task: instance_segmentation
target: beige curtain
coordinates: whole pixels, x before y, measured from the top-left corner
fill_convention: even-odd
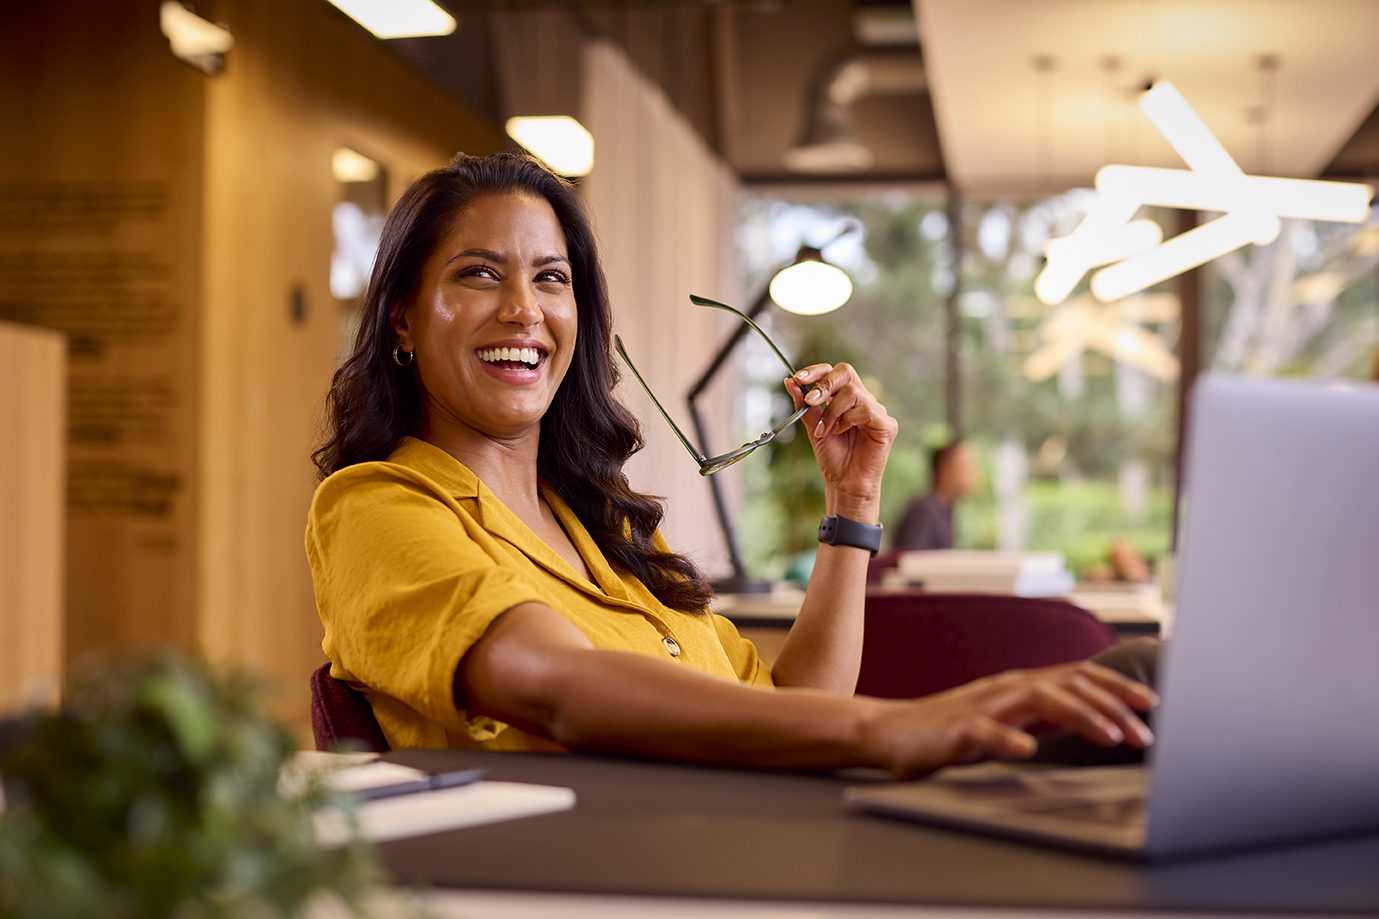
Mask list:
[[[595,168],[582,185],[600,238],[602,259],[611,291],[616,330],[648,383],[692,440],[693,432],[684,397],[735,323],[730,315],[690,305],[688,295],[694,292],[744,308],[738,286],[734,237],[738,191],[735,175],[707,146],[661,92],[611,43],[596,40],[585,45],[581,120],[595,137]],[[642,422],[647,447],[628,464],[628,475],[635,489],[667,498],[664,534],[675,550],[692,554],[711,576],[729,571],[727,549],[715,517],[709,485],[627,371],[620,395]],[[734,421],[737,387],[735,367],[728,365],[699,402],[716,453],[738,447],[743,436]],[[732,508],[738,505],[737,469],[720,474]]]

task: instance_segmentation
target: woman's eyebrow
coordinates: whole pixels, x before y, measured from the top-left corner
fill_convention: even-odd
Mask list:
[[[480,248],[470,248],[457,253],[448,261],[447,265],[455,260],[466,257],[478,257],[501,264],[507,264],[507,258],[492,250]],[[565,257],[557,254],[553,254],[537,259],[532,263],[536,268],[559,262],[569,265],[569,260]]]
[[[455,254],[447,263],[447,265],[458,259],[466,257],[477,257],[502,264],[506,264],[507,258],[494,251],[480,248],[467,249]]]

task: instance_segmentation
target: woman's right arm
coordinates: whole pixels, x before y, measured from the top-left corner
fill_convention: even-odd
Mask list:
[[[456,705],[470,712],[487,715],[573,748],[624,752],[678,760],[771,767],[830,768],[857,765],[879,766],[902,776],[920,775],[947,764],[989,756],[1020,757],[1032,755],[1036,741],[1021,728],[1042,720],[1074,731],[1101,745],[1147,746],[1153,738],[1133,710],[1146,711],[1157,701],[1152,691],[1108,669],[1085,662],[1035,670],[1009,672],[919,700],[893,701],[801,690],[764,691],[723,680],[677,664],[635,654],[595,649],[574,625],[543,603],[522,603],[499,616],[463,658],[455,678]]]

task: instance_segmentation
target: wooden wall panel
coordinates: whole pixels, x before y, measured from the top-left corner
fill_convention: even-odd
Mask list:
[[[203,0],[195,11],[230,28],[236,39],[222,75],[210,78],[174,58],[159,28],[158,0],[49,0],[4,6],[0,21],[0,234],[0,320],[59,328],[69,335],[71,407],[66,570],[66,660],[144,652],[166,643],[278,679],[281,714],[305,719],[307,673],[320,659],[320,629],[301,541],[314,482],[308,453],[317,439],[317,411],[334,369],[345,314],[328,290],[332,206],[345,196],[329,171],[332,150],[344,144],[375,159],[388,170],[390,198],[419,173],[443,164],[456,150],[485,154],[503,144],[497,128],[455,102],[323,0]],[[294,295],[306,306],[299,321],[292,313]]]
[[[51,330],[0,322],[0,718],[32,702],[53,700],[63,678],[63,551],[66,432],[67,343],[64,335]]]
[[[44,3],[6,4],[0,29],[0,117],[6,140],[0,147],[0,320],[55,327],[68,333],[71,416],[68,487],[67,654],[69,661],[171,645],[189,650],[194,646],[196,455],[203,75],[173,58],[158,26],[158,0],[48,0]]]
[[[599,234],[613,307],[614,325],[651,387],[685,431],[693,431],[684,397],[735,325],[728,313],[691,306],[689,293],[712,297],[745,309],[749,305],[738,289],[734,241],[738,186],[729,168],[709,149],[658,88],[632,66],[623,52],[609,42],[596,42],[586,49],[582,121],[596,138],[595,167],[582,185]],[[626,465],[632,487],[667,499],[661,530],[675,551],[691,554],[711,578],[730,573],[729,553],[713,507],[710,486],[636,382],[625,373],[619,395],[641,421],[646,447]],[[697,402],[706,425],[712,453],[724,453],[742,443],[734,417],[738,388],[735,364],[730,361]],[[741,466],[716,475],[730,507],[737,507]],[[766,457],[759,454],[747,462],[763,463]]]
[[[224,75],[208,82],[207,102],[202,425],[200,644],[213,660],[254,669],[277,680],[281,715],[303,722],[307,716],[306,675],[324,659],[302,536],[315,478],[309,455],[318,438],[318,412],[335,366],[344,314],[327,287],[332,246],[331,209],[345,193],[331,175],[331,154],[337,146],[348,146],[382,163],[391,179],[390,197],[421,173],[443,164],[457,150],[485,154],[498,146],[497,131],[425,82],[359,28],[320,0],[243,0],[210,8],[236,35]],[[295,322],[289,309],[294,287],[306,297],[304,321]]]

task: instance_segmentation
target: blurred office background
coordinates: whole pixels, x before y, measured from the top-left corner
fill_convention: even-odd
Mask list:
[[[1369,0],[1048,0],[917,0],[911,3],[811,0],[447,0],[447,34],[382,39],[325,0],[46,0],[0,9],[0,709],[46,697],[83,661],[170,645],[277,680],[280,714],[306,725],[306,675],[324,659],[302,542],[322,396],[349,341],[382,216],[408,182],[453,155],[518,148],[504,128],[514,116],[569,116],[593,135],[593,168],[577,180],[598,228],[619,331],[651,386],[688,430],[684,398],[734,324],[687,301],[692,292],[747,307],[804,245],[849,272],[855,292],[837,312],[802,317],[768,307],[761,321],[797,361],[852,361],[902,424],[885,485],[885,523],[928,484],[927,450],[959,435],[974,444],[983,472],[980,491],[958,511],[961,546],[1062,551],[1078,573],[1097,565],[1117,537],[1155,558],[1171,551],[1181,395],[1201,369],[1346,378],[1373,376],[1379,337],[1379,215],[1360,225],[1288,220],[1274,243],[1240,250],[1135,296],[1104,305],[1081,286],[1057,307],[1033,296],[1047,241],[1071,233],[1093,203],[1092,178],[1102,164],[1183,165],[1134,103],[1154,80],[1171,79],[1247,173],[1368,181],[1379,175],[1379,7]],[[749,572],[774,579],[806,571],[822,499],[804,437],[786,437],[722,475],[723,496]],[[668,498],[667,537],[717,576],[730,572],[729,552],[707,485],[639,390],[625,389],[648,441],[629,469],[636,487]],[[782,370],[764,345],[748,339],[698,401],[712,453],[757,437],[783,409]],[[1151,214],[1171,236],[1196,216],[1167,210]]]

